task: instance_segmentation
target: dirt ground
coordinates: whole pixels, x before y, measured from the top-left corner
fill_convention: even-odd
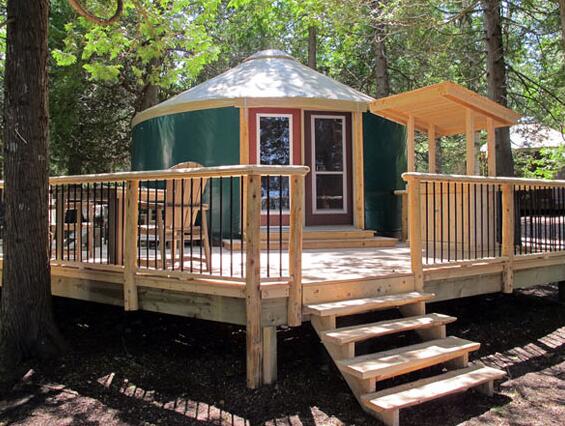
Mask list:
[[[30,371],[8,400],[0,401],[0,424],[27,425],[243,425],[377,425],[377,421],[361,410],[319,343],[317,337],[309,325],[279,331],[279,382],[252,392],[245,387],[245,332],[241,327],[142,312],[125,314],[120,308],[68,300],[57,299],[55,305],[58,324],[74,350],[61,360],[49,365],[30,365]],[[483,343],[472,358],[506,370],[509,378],[495,387],[495,396],[490,398],[478,393],[469,392],[401,411],[401,423],[405,425],[543,425],[562,424],[565,417],[565,306],[557,301],[557,286],[545,286],[509,295],[497,294],[429,305],[428,310],[458,316],[458,321],[449,326],[447,333]],[[365,344],[361,351],[417,342],[416,335],[408,335]],[[412,379],[438,372],[436,368],[413,375]],[[386,318],[382,314],[374,313],[370,319]]]

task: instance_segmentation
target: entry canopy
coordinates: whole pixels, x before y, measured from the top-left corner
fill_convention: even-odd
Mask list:
[[[132,126],[155,117],[194,110],[232,106],[239,107],[270,107],[305,108],[347,111],[367,111],[369,103],[375,99],[299,63],[295,58],[280,50],[265,50],[256,53],[246,59],[239,65],[213,78],[138,114],[133,118]]]
[[[472,111],[474,120],[474,130],[488,129],[487,118],[491,119],[495,128],[512,126],[521,116],[515,112],[487,98],[450,81],[440,83],[411,91],[379,99],[372,102],[370,106],[371,112],[375,114],[404,125],[408,123],[410,116],[414,119],[415,129],[427,132],[431,126],[435,126],[435,136],[449,136],[466,132],[466,115],[468,110]]]

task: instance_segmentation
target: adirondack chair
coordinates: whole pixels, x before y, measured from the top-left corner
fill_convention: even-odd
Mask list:
[[[59,243],[62,247],[63,253],[63,257],[72,255],[75,261],[82,261],[83,255],[83,246],[87,244],[87,252],[92,255],[94,251],[94,230],[95,232],[94,219],[95,211],[93,205],[89,205],[83,200],[73,200],[65,202],[61,197],[62,203],[58,204],[56,198],[50,199],[49,226],[51,246],[51,253],[52,257],[57,257],[57,226],[61,227],[61,235],[64,239]],[[57,225],[57,209],[63,209],[62,222]],[[69,191],[67,195],[72,193],[71,198],[76,198],[76,192]]]
[[[142,225],[140,230],[142,234],[148,233],[158,238],[161,257],[161,265],[173,264],[178,261],[193,260],[189,255],[192,251],[183,248],[187,241],[201,241],[203,258],[199,258],[204,264],[206,270],[211,271],[211,251],[208,233],[207,218],[208,205],[201,202],[201,197],[205,191],[207,183],[207,178],[194,178],[191,185],[190,179],[185,180],[184,188],[179,179],[174,184],[172,180],[167,181],[163,198],[157,207],[156,218],[153,224]],[[198,162],[183,162],[172,167],[171,169],[203,167]],[[169,244],[171,253],[170,260],[167,256],[167,248]],[[195,224],[200,212],[200,225]]]

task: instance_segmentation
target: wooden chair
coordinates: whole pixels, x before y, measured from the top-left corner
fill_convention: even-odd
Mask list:
[[[199,241],[202,246],[203,259],[201,258],[207,270],[211,271],[211,253],[207,222],[207,215],[208,205],[201,202],[201,197],[205,191],[207,183],[207,178],[195,178],[191,183],[190,179],[185,180],[184,189],[179,179],[175,185],[171,179],[166,184],[166,198],[158,205],[155,225],[147,224],[141,227],[141,233],[150,233],[158,238],[162,263],[165,259],[165,266],[169,262],[167,258],[167,245],[170,244],[171,250],[171,263],[177,262],[177,258],[183,262],[188,259],[192,261],[191,257],[186,255],[191,252],[183,248],[187,241]],[[183,162],[171,167],[174,169],[203,167],[198,162]],[[195,224],[200,212],[200,225]],[[182,252],[184,259],[179,259]]]
[[[63,253],[70,248],[71,243],[75,243],[72,252],[75,261],[82,261],[82,250],[84,245],[88,244],[87,252],[91,255],[94,251],[94,206],[89,206],[83,201],[72,202],[66,203],[62,197],[61,202],[57,204],[57,200],[53,199],[49,210],[49,221],[50,239],[52,247],[52,256],[57,258],[57,245],[61,243]],[[57,222],[57,208],[63,209],[62,221],[58,226]],[[57,227],[61,226],[61,235],[64,240],[57,244]],[[86,232],[86,238],[82,235]]]

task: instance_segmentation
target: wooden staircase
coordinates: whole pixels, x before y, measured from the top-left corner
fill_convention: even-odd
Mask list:
[[[376,417],[387,425],[399,425],[399,415],[400,409],[474,388],[491,395],[493,391],[493,381],[505,377],[503,371],[477,364],[469,364],[469,353],[478,349],[480,344],[452,336],[446,338],[446,324],[456,321],[455,317],[435,313],[425,314],[425,303],[433,298],[433,294],[413,292],[407,293],[305,305],[304,314],[310,315],[312,325],[363,409]],[[356,343],[407,331],[416,331],[422,339],[422,343],[356,357]],[[336,318],[394,308],[398,308],[404,317],[395,319],[340,328],[336,328]],[[378,382],[417,371],[442,363],[450,372],[377,391]]]
[[[395,238],[379,236],[375,236],[375,232],[370,230],[365,230],[344,226],[338,226],[334,227],[305,227],[303,234],[303,249],[330,249],[353,248],[373,248],[394,247],[399,241]],[[288,248],[288,230],[285,226],[280,234],[278,226],[271,226],[269,234],[264,226],[261,231],[261,249],[265,250],[269,244],[269,249],[278,250],[282,239],[283,250]],[[231,240],[223,239],[224,248],[236,250],[241,250],[241,240],[237,239]]]

